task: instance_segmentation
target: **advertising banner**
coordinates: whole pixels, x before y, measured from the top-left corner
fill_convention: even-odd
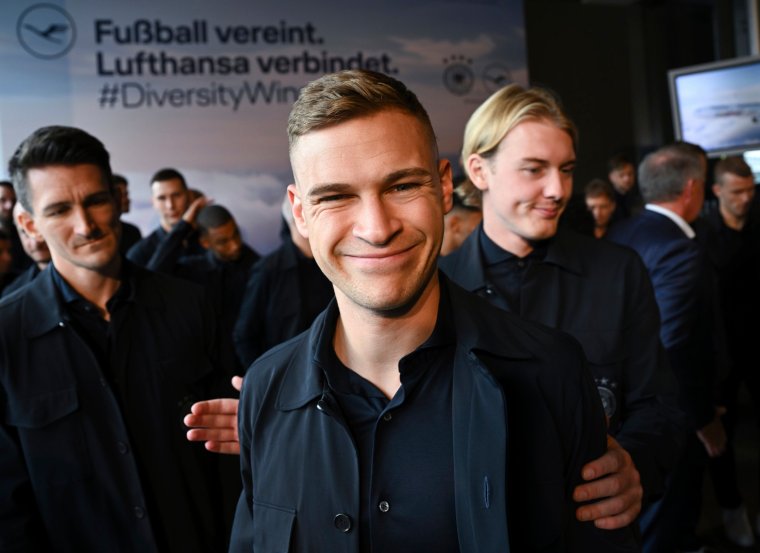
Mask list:
[[[101,139],[111,153],[113,170],[129,178],[133,210],[124,216],[147,232],[158,223],[150,204],[149,176],[162,167],[175,167],[185,175],[190,187],[199,189],[234,213],[249,244],[264,254],[278,245],[279,207],[286,186],[292,179],[287,153],[286,124],[288,112],[302,85],[325,73],[348,68],[363,68],[384,72],[402,80],[417,94],[431,115],[442,155],[456,159],[465,122],[475,107],[493,91],[510,82],[527,83],[522,1],[516,0],[453,1],[419,0],[372,2],[333,0],[322,1],[216,0],[151,1],[77,0],[43,2],[4,0],[0,5],[0,149],[3,159],[0,176],[7,176],[7,160],[24,137],[40,126],[57,124],[81,127]]]

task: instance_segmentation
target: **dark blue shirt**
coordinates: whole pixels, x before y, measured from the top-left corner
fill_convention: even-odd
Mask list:
[[[478,230],[480,247],[482,252],[485,268],[485,274],[488,281],[497,288],[501,296],[506,299],[508,310],[515,313],[520,313],[521,307],[520,298],[523,279],[528,268],[534,262],[543,260],[546,254],[546,241],[535,243],[532,251],[526,256],[521,258],[503,249],[490,238],[486,234],[481,224]]]
[[[326,349],[319,357],[328,360],[324,369],[327,382],[353,436],[360,467],[360,546],[362,553],[411,552],[457,553],[459,549],[455,517],[452,424],[452,371],[456,340],[446,293],[442,294],[438,319],[432,335],[416,350],[399,361],[401,386],[390,401],[377,387],[342,364],[327,340]]]

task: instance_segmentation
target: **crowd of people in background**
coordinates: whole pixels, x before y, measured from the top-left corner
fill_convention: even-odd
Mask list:
[[[609,158],[605,176],[573,184],[577,131],[551,92],[511,85],[495,93],[474,112],[464,131],[459,177],[438,158],[428,115],[401,82],[371,72],[351,71],[321,78],[304,89],[288,125],[295,182],[284,193],[279,247],[264,257],[244,242],[232,211],[189,187],[180,169],[160,168],[147,184],[160,225],[145,236],[121,217],[130,211],[129,182],[111,171],[107,147],[81,129],[42,127],[19,145],[0,188],[0,403],[4,414],[0,442],[0,551],[223,551],[316,550],[379,551],[638,551],[670,553],[708,550],[697,534],[704,474],[712,479],[728,542],[748,548],[760,533],[760,513],[749,513],[737,475],[734,444],[739,389],[746,385],[760,429],[760,368],[752,347],[760,326],[760,216],[754,174],[740,155],[711,161],[698,145],[679,142],[658,147],[637,161],[619,153]],[[586,208],[559,223],[575,192]]]

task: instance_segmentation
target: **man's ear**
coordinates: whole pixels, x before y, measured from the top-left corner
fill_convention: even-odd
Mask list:
[[[208,235],[200,235],[198,239],[199,243],[204,249],[208,250],[210,247],[210,242],[207,236]]]
[[[308,230],[304,214],[302,201],[296,184],[290,184],[287,189],[289,199],[295,224],[298,231],[304,238],[308,239],[309,237]]]
[[[719,197],[719,193],[721,189],[721,187],[718,183],[714,183],[711,188],[713,193],[716,196],[714,197]]]
[[[453,185],[451,164],[448,159],[441,158],[438,163],[439,177],[442,189],[443,209],[443,213],[446,214],[453,208]]]
[[[43,241],[44,239],[39,233],[36,228],[36,225],[33,217],[28,211],[24,210],[25,211],[20,211],[17,215],[17,221],[21,229],[29,236],[38,241]]]
[[[485,173],[490,170],[488,166],[488,161],[479,154],[475,153],[468,156],[465,162],[465,169],[471,181],[479,190],[484,191],[488,190],[488,181]]]

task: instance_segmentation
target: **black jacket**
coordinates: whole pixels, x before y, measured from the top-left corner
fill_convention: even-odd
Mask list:
[[[459,545],[461,553],[593,552],[639,551],[630,528],[608,532],[577,521],[572,493],[583,464],[601,455],[606,446],[603,410],[578,344],[569,336],[525,321],[491,306],[442,278],[442,293],[449,295],[456,332],[456,349],[453,366],[452,420],[454,451],[454,494]],[[240,406],[239,429],[244,490],[233,530],[230,552],[268,551],[358,553],[359,469],[353,441],[327,386],[317,352],[331,344],[338,306],[334,301],[306,332],[260,357],[247,373]]]
[[[249,276],[238,318],[233,333],[236,352],[243,366],[247,367],[257,358],[269,349],[295,336],[310,326],[314,319],[326,306],[333,296],[329,283],[321,272],[314,272],[314,277],[324,279],[324,286],[318,287],[326,291],[322,297],[311,297],[310,304],[314,306],[313,310],[307,310],[305,296],[308,292],[307,275],[303,274],[301,267],[304,262],[314,263],[312,259],[307,261],[287,235],[278,249],[258,261],[253,267]]]
[[[520,316],[569,333],[581,343],[610,421],[610,432],[632,456],[641,476],[645,494],[660,494],[663,489],[665,475],[675,461],[683,438],[681,413],[675,408],[675,383],[658,337],[659,317],[650,282],[645,268],[635,254],[618,246],[564,229],[548,242],[545,258],[532,264],[526,271],[521,285]],[[479,231],[473,233],[458,250],[440,260],[439,266],[455,282],[503,309],[509,308],[492,283],[487,282],[479,242]]]
[[[145,417],[143,412],[125,412],[91,350],[70,323],[49,268],[24,288],[0,302],[0,491],[0,550],[7,552],[158,552],[159,548],[151,526],[152,521],[135,455],[135,445],[127,429],[127,417]],[[169,453],[162,468],[177,500],[169,508],[180,531],[173,533],[170,551],[197,552],[220,551],[225,542],[214,456],[209,455],[200,444],[187,443],[182,419],[194,401],[216,396],[217,371],[214,358],[214,321],[197,286],[131,266],[132,292],[125,322],[115,336],[114,358],[121,361],[124,375],[139,369],[150,381],[134,388],[144,390],[150,413],[160,413],[147,439],[157,441]]]

